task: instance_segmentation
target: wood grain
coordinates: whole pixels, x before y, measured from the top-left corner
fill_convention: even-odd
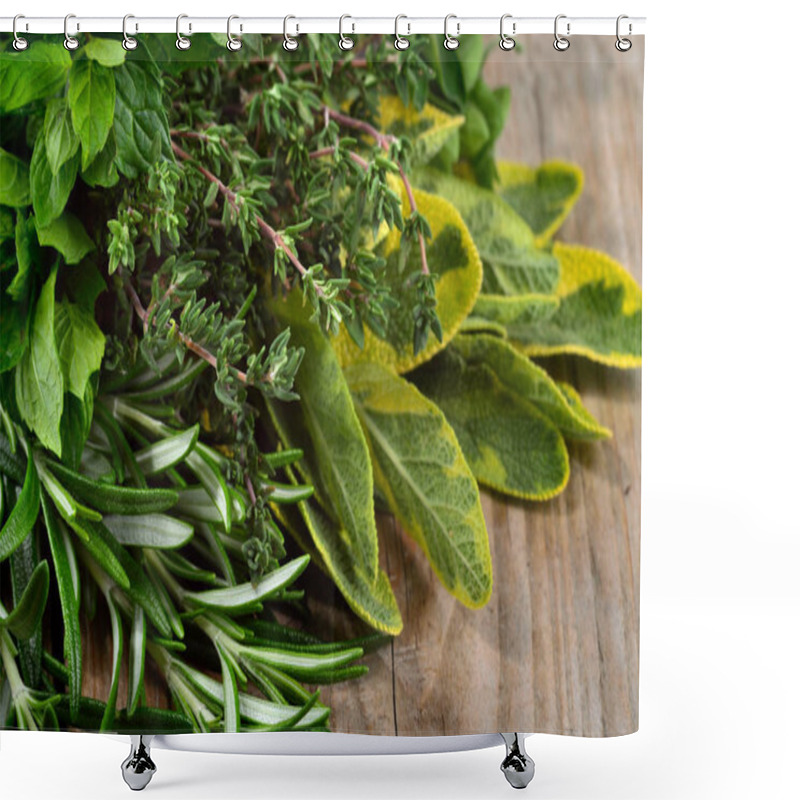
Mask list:
[[[371,672],[354,682],[324,688],[322,700],[332,707],[331,729],[341,732],[406,735],[446,735],[512,730],[599,736],[628,734],[638,727],[638,679],[641,398],[640,372],[603,368],[580,358],[550,358],[543,361],[552,375],[573,383],[598,419],[614,431],[613,440],[597,444],[570,445],[571,478],[565,491],[549,503],[516,504],[484,492],[482,502],[489,530],[494,569],[494,591],[489,605],[477,611],[461,607],[439,584],[420,549],[388,515],[379,518],[381,561],[391,580],[406,625],[401,635],[365,659]],[[585,172],[585,193],[557,238],[606,250],[641,280],[641,197],[643,40],[637,39],[633,51],[619,55],[610,38],[579,38],[565,54],[556,53],[548,37],[538,37],[511,55],[493,47],[485,75],[492,85],[512,85],[511,115],[498,148],[499,156],[534,165],[549,158],[575,161]],[[328,580],[311,571],[304,577],[316,630],[327,639],[365,632]],[[101,623],[86,633],[86,693],[103,699],[108,695],[110,635]],[[165,704],[169,698],[158,680],[148,682],[148,703]]]

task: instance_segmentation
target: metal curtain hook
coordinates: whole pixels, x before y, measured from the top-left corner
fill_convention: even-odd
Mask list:
[[[407,15],[398,15],[395,19],[395,38],[394,47],[399,51],[405,51],[410,45],[410,41],[406,38],[400,35],[399,30],[399,23],[401,19],[407,19]],[[410,33],[410,24],[407,24],[408,33]]]
[[[298,40],[288,35],[288,24],[289,20],[294,20],[297,18],[291,15],[287,15],[284,19],[283,30],[284,39],[283,44],[283,48],[288,52],[293,52],[297,50],[299,46]],[[299,33],[299,28],[296,24],[296,33]]]
[[[176,48],[182,51],[188,50],[191,45],[191,40],[188,38],[182,35],[180,25],[181,27],[181,20],[188,18],[188,14],[179,14],[176,19]],[[189,32],[191,36],[192,27],[191,23],[189,23]]]
[[[449,14],[445,16],[444,25],[444,40],[443,44],[445,48],[450,51],[456,50],[459,46],[458,36],[460,32],[460,23],[456,21],[456,37],[451,36],[448,31],[448,24],[451,19],[457,19],[457,15],[453,14]]]
[[[617,18],[616,25],[616,38],[617,40],[615,44],[616,49],[621,52],[626,52],[630,50],[632,46],[632,41],[627,38],[622,38],[620,34],[621,21],[630,19],[627,15],[621,15]],[[630,22],[628,24],[628,35],[632,34],[632,26]]]
[[[515,47],[516,41],[511,37],[504,33],[504,24],[506,20],[512,18],[512,14],[504,14],[500,20],[500,36],[499,47],[505,51],[510,51]],[[512,21],[512,35],[516,34],[516,23]]]
[[[122,33],[123,37],[122,42],[122,47],[127,51],[131,51],[136,49],[138,45],[138,41],[133,37],[129,36],[127,30],[127,24],[129,19],[135,19],[134,15],[128,14],[123,17],[122,28]],[[135,30],[138,30],[138,23],[135,23]]]
[[[77,38],[70,35],[68,30],[69,20],[76,18],[76,14],[67,14],[64,19],[64,46],[67,50],[72,51],[76,50],[79,47],[80,43]],[[76,25],[76,31],[79,30],[79,25]]]
[[[18,20],[25,19],[25,15],[19,14],[14,16],[12,25],[13,39],[12,45],[15,51],[23,51],[27,49],[29,45],[28,40],[19,36],[17,30],[18,24]],[[26,24],[26,32],[27,30],[27,22]]]
[[[568,15],[560,14],[555,17],[554,28],[554,47],[557,51],[562,52],[566,51],[570,45],[570,41],[559,33],[559,20],[567,18]],[[570,23],[567,21],[567,36],[570,36]]]
[[[232,21],[240,18],[236,15],[229,15],[227,22],[227,48],[232,52],[239,51],[242,47],[242,42],[240,38],[236,37],[232,34]],[[241,25],[240,30],[241,32]]]
[[[354,46],[354,41],[351,37],[345,36],[343,31],[344,21],[347,19],[352,19],[351,15],[345,14],[340,17],[339,24],[339,46],[341,50],[346,51],[352,49]],[[354,23],[352,27],[354,31]]]

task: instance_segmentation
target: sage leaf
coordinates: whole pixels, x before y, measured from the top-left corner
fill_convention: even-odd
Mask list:
[[[0,53],[0,111],[6,112],[16,110],[36,100],[49,97],[57,93],[65,84],[72,62],[70,54],[59,44],[44,42],[35,42],[24,51]]]
[[[34,570],[19,600],[10,614],[4,619],[0,619],[0,628],[5,627],[19,639],[24,640],[31,638],[39,628],[46,607],[49,590],[49,564],[45,561],[41,561]]]
[[[199,425],[196,425],[180,433],[160,440],[143,448],[135,453],[135,459],[143,474],[150,476],[160,473],[183,462],[196,445],[199,434]]]
[[[44,122],[44,129],[45,146],[48,163],[52,172],[57,173],[62,166],[76,154],[80,145],[80,140],[74,129],[70,114],[69,104],[65,98],[54,98],[47,103]]]
[[[40,225],[37,218],[37,231],[39,243],[43,246],[51,246],[61,253],[66,264],[71,265],[77,264],[89,253],[94,250],[95,246],[79,219],[69,212],[65,212],[46,226]]]
[[[262,601],[270,599],[295,581],[308,565],[309,556],[305,555],[294,559],[269,573],[254,583],[247,583],[221,589],[215,589],[202,592],[186,592],[185,598],[201,606],[220,609],[230,613],[246,611]]]
[[[346,374],[355,405],[369,442],[375,480],[401,524],[422,548],[441,582],[460,601],[473,609],[484,605],[490,598],[492,586],[492,565],[486,526],[481,508],[478,486],[461,451],[455,434],[440,410],[411,384],[376,363],[350,366]]]
[[[460,213],[479,252],[483,265],[483,292],[504,295],[527,294],[549,294],[554,291],[559,275],[558,261],[552,254],[540,248],[532,230],[510,205],[492,191],[457,177],[427,168],[414,171],[413,177],[415,184],[448,200]]]
[[[43,287],[35,309],[29,347],[17,365],[15,373],[15,391],[17,406],[23,419],[45,447],[60,455],[61,445],[59,425],[63,408],[64,384],[56,342],[54,321],[55,303],[54,299],[56,272],[54,268]]]
[[[480,483],[508,495],[531,500],[547,500],[564,489],[569,475],[569,461],[564,441],[556,426],[528,400],[504,387],[489,367],[483,363],[469,364],[454,350],[448,349],[409,377],[419,389],[440,408],[455,432],[471,470]]]
[[[532,362],[507,342],[493,336],[483,335],[459,335],[453,340],[452,347],[468,364],[485,365],[491,370],[504,387],[531,402],[557,426],[565,437],[582,440],[595,440],[611,437],[611,431],[599,424],[583,405],[577,392],[566,384],[557,383],[540,367]]]
[[[583,173],[576,165],[557,161],[545,162],[535,169],[525,164],[499,161],[497,192],[527,223],[537,238],[537,243],[542,245],[552,238],[579,198],[583,187]]]
[[[119,39],[104,38],[93,34],[91,39],[82,46],[82,53],[87,59],[91,59],[97,62],[104,67],[114,67],[122,65],[124,63],[127,52],[124,48],[120,47]]]
[[[30,204],[30,181],[28,164],[14,155],[0,148],[0,205],[14,207],[22,207]]]
[[[526,332],[529,327],[547,319],[555,313],[559,305],[559,298],[553,295],[531,294],[510,295],[482,294],[477,299],[469,319],[475,324],[475,320],[481,320],[487,323],[499,325],[507,336],[514,338],[517,331]]]
[[[70,73],[69,87],[67,96],[74,129],[80,139],[82,147],[82,155],[81,162],[84,169],[103,148],[114,120],[116,89],[114,73],[98,61],[88,58],[75,60]]]
[[[340,522],[347,540],[352,559],[373,582],[378,571],[378,540],[374,514],[373,481],[368,448],[346,382],[332,346],[317,324],[308,322],[306,311],[299,308],[296,292],[286,302],[276,301],[274,307],[279,319],[291,324],[293,345],[304,347],[305,353],[295,378],[295,387],[300,397],[298,404],[270,401],[269,406],[287,448],[301,448],[304,454],[300,462],[301,468]]]
[[[168,123],[162,97],[163,86],[158,69],[149,61],[128,60],[113,71],[116,90],[116,103],[113,120],[117,151],[114,164],[125,177],[132,178],[149,169],[158,159],[159,155],[171,156]]]
[[[574,353],[612,367],[633,368],[641,365],[642,349],[642,292],[636,282],[620,264],[607,255],[585,247],[557,243],[553,250],[561,265],[561,275],[555,293],[559,299],[558,309],[544,320],[515,328],[508,335],[526,355],[539,356],[560,353]]]
[[[184,545],[192,538],[194,531],[192,526],[170,515],[158,514],[145,514],[137,516],[121,515],[106,515],[103,520],[106,526],[120,544],[128,546],[175,549]]]
[[[30,532],[38,516],[39,500],[39,480],[33,458],[29,457],[22,489],[18,496],[0,532],[0,562],[4,561],[15,551]]]
[[[442,328],[442,339],[429,335],[425,347],[415,354],[413,309],[416,302],[415,290],[409,283],[409,277],[420,270],[421,262],[418,244],[401,247],[401,232],[394,228],[379,245],[378,251],[387,260],[386,281],[399,305],[387,311],[388,320],[385,338],[365,328],[363,347],[359,346],[344,329],[332,341],[342,366],[365,361],[379,362],[401,374],[426,361],[447,345],[471,310],[480,290],[482,278],[481,260],[472,238],[456,208],[446,200],[415,187],[413,191],[418,209],[430,225],[432,236],[426,246],[428,263],[431,272],[436,275],[436,312]],[[398,192],[402,192],[404,218],[410,213],[407,197],[400,183],[395,181]]]
[[[47,227],[62,214],[71,193],[77,174],[80,157],[76,154],[68,160],[55,172],[51,169],[48,160],[44,132],[40,131],[35,141],[30,165],[30,183],[32,203],[37,219],[37,225]]]

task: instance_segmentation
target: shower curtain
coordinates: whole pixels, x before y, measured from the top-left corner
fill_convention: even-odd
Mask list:
[[[637,729],[640,476],[642,37],[625,53],[608,37],[579,37],[563,52],[546,37],[520,37],[514,50],[499,49],[495,37],[464,36],[452,51],[436,37],[340,36],[182,36],[126,34],[126,48],[118,35],[80,34],[71,50],[58,37],[36,36],[19,51],[5,35],[0,52],[0,727],[137,733],[306,730],[412,736],[518,731],[611,737]]]

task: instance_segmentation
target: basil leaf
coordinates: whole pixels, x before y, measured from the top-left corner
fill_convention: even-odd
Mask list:
[[[37,99],[49,97],[55,94],[64,86],[72,61],[70,54],[59,44],[44,42],[35,42],[24,51],[0,54],[0,111],[10,111],[20,108]]]
[[[105,338],[94,319],[93,315],[82,306],[65,301],[56,303],[54,321],[56,338],[62,373],[66,380],[66,388],[78,398],[83,399],[91,375],[100,368],[105,346]]]
[[[117,67],[124,63],[127,51],[120,46],[119,40],[116,39],[104,38],[94,35],[82,48],[83,55],[88,59],[92,59],[105,67]]]
[[[112,128],[100,153],[81,172],[81,176],[85,183],[91,187],[100,186],[107,188],[114,186],[119,181],[119,174],[114,163],[116,155],[116,138]]]
[[[64,384],[55,336],[55,302],[54,298],[56,273],[54,268],[42,290],[36,306],[28,349],[17,365],[15,373],[15,391],[17,406],[24,421],[35,434],[43,445],[60,456],[61,446],[59,425],[63,409]]]
[[[46,154],[51,171],[55,173],[70,159],[76,154],[80,145],[80,140],[73,127],[68,103],[65,98],[54,98],[48,102],[44,122],[44,131]]]
[[[40,259],[40,251],[35,230],[35,218],[28,215],[26,211],[18,211],[15,228],[15,253],[17,265],[17,271],[6,291],[13,299],[24,302],[28,297],[33,280],[36,266]]]
[[[19,303],[7,298],[2,298],[2,315],[0,315],[0,374],[11,369],[20,361],[28,346],[28,303]]]
[[[77,174],[79,159],[77,154],[68,160],[55,172],[51,170],[48,160],[44,133],[41,129],[35,141],[30,167],[30,178],[32,202],[38,225],[46,227],[62,214],[71,193]]]
[[[69,212],[65,212],[47,226],[43,226],[37,223],[37,231],[39,243],[43,246],[49,246],[54,248],[63,255],[65,263],[69,265],[77,264],[90,252],[96,248],[79,219]]]
[[[5,627],[19,639],[24,640],[31,638],[39,628],[46,607],[49,590],[49,567],[47,561],[41,561],[34,570],[25,588],[21,597],[10,614],[4,619],[0,620],[0,627]]]
[[[103,148],[114,120],[116,89],[114,73],[97,61],[88,58],[75,60],[70,75],[68,98],[74,128],[81,141],[82,149],[82,165],[84,169]]]
[[[30,188],[29,167],[23,160],[0,148],[0,205],[15,207],[22,207],[30,204]]]
[[[38,475],[33,458],[29,457],[22,489],[0,532],[0,562],[4,561],[15,551],[30,532],[38,516],[39,502],[39,484]]]

